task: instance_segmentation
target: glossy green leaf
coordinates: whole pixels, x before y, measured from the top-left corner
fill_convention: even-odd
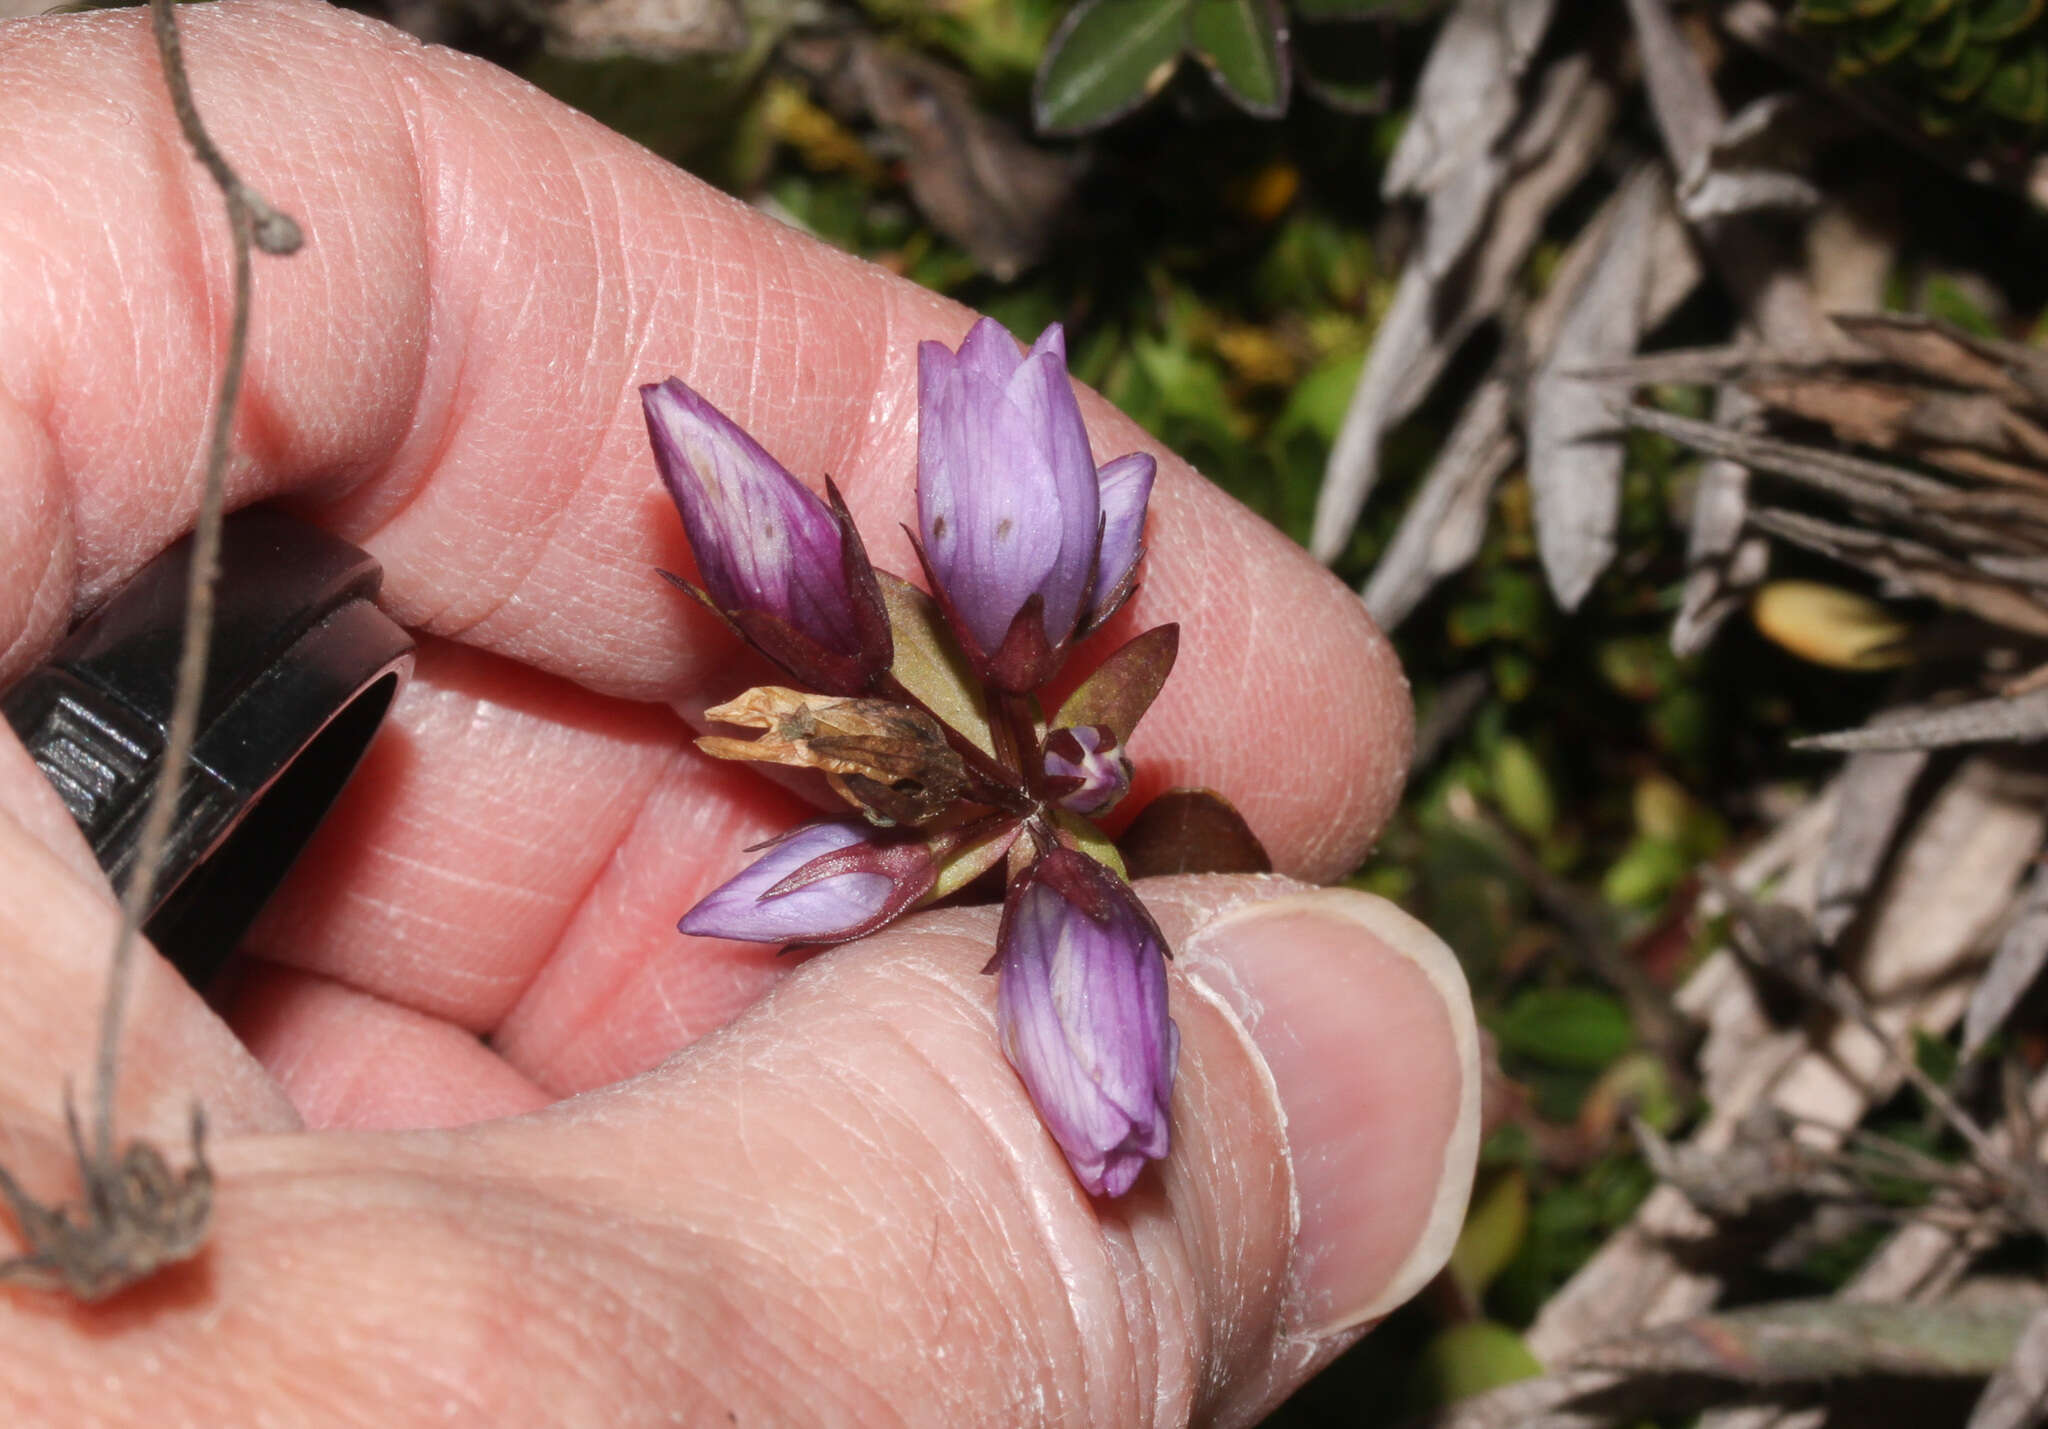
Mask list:
[[[1635,1036],[1627,1012],[1614,996],[1586,988],[1535,988],[1521,993],[1492,1020],[1493,1029],[1503,1048],[1549,1065],[1572,1070],[1599,1071],[1630,1048]]]
[[[1969,40],[1968,15],[1963,9],[1957,9],[1938,24],[1929,25],[1922,30],[1913,52],[1913,59],[1924,67],[1932,69],[1946,68],[1956,62]]]
[[[1275,0],[1194,0],[1188,19],[1189,44],[1224,94],[1245,111],[1261,118],[1276,118],[1285,113],[1290,93],[1289,54],[1285,21]]]
[[[1945,71],[1943,79],[1934,86],[1934,93],[1938,98],[1954,103],[1961,103],[1974,97],[1991,78],[1999,63],[1999,52],[1996,47],[1987,45],[1965,47]]]
[[[1034,83],[1033,114],[1040,132],[1050,135],[1075,135],[1102,127],[1142,104],[1169,81],[1186,43],[1188,13],[1195,0],[1081,0],[1050,41]]]
[[[1982,105],[1993,114],[2024,124],[2038,124],[2048,117],[2048,52],[2037,48],[2000,67],[1987,83],[1981,97]]]
[[[1319,102],[1346,114],[1384,114],[1389,108],[1397,89],[1392,69],[1393,54],[1382,26],[1325,24],[1294,31],[1289,39],[1295,58],[1297,84]]]
[[[936,603],[921,591],[886,571],[877,572],[894,643],[894,660],[889,673],[899,686],[938,718],[992,755],[995,750],[981,684],[972,676],[963,653],[944,626]]]

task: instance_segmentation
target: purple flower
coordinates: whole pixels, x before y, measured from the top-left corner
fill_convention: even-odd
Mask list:
[[[1055,673],[1071,638],[1094,622],[1134,570],[1154,466],[1149,456],[1122,457],[1098,474],[1066,368],[1063,329],[1051,324],[1022,357],[1001,325],[984,318],[973,327],[957,353],[934,341],[919,346],[919,549],[947,618],[982,678],[1002,690],[1018,694],[1035,688]]]
[[[827,943],[862,937],[893,920],[932,889],[937,868],[928,845],[916,840],[887,839],[858,819],[804,825],[774,842],[763,856],[696,904],[677,925],[682,933],[743,941]]]
[[[1063,330],[1050,325],[1025,354],[998,323],[979,321],[956,350],[930,341],[919,346],[918,555],[932,593],[876,572],[830,479],[822,501],[700,395],[675,378],[640,389],[659,468],[686,526],[703,587],[683,586],[795,679],[761,685],[706,712],[753,735],[703,737],[698,747],[715,756],[823,771],[829,786],[868,817],[811,822],[760,848],[756,861],[701,900],[678,924],[684,934],[766,943],[838,943],[875,933],[915,907],[989,886],[1007,859],[1011,872],[993,960],[1003,1049],[1079,1182],[1091,1195],[1121,1196],[1167,1148],[1179,1032],[1168,1013],[1165,938],[1123,878],[1085,848],[1123,867],[1085,822],[1128,795],[1134,774],[1123,747],[1174,665],[1179,629],[1167,624],[1134,636],[1067,694],[1047,727],[1043,702],[1072,645],[1102,625],[1135,589],[1156,462],[1136,453],[1096,467],[1066,364]]]
[[[1010,889],[998,938],[998,1020],[1002,1045],[1078,1179],[1091,1194],[1117,1196],[1129,1189],[1147,1160],[1165,1156],[1169,1147],[1169,1103],[1178,1049],[1178,1029],[1168,1015],[1164,939],[1129,887],[1092,857],[1060,847],[1041,857]]]
[[[684,523],[706,589],[697,593],[748,641],[804,683],[828,694],[863,694],[892,662],[892,640],[876,577],[857,533],[829,480],[830,506],[795,479],[750,436],[679,379],[640,388],[657,464]]]
[[[1098,724],[1053,730],[1044,741],[1043,764],[1048,791],[1062,807],[1079,814],[1096,815],[1114,806],[1129,791],[1133,770],[1110,727]]]

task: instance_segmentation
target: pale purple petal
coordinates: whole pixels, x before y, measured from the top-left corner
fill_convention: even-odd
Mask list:
[[[957,360],[963,371],[999,388],[1006,384],[1024,359],[1007,329],[994,319],[984,318],[977,321],[961,344]]]
[[[1103,525],[1101,552],[1088,609],[1092,618],[1100,613],[1103,604],[1113,595],[1139,557],[1150,492],[1156,475],[1156,460],[1146,453],[1133,453],[1104,464],[1099,473],[1100,506]]]
[[[1012,888],[999,939],[998,1018],[1005,1050],[1081,1183],[1093,1194],[1115,1195],[1127,1190],[1146,1160],[1166,1155],[1170,1138],[1169,1109],[1178,1033],[1168,1015],[1164,944],[1126,885],[1087,856],[1063,849],[1047,855]],[[1096,906],[1093,915],[1076,898]]]
[[[1005,387],[989,375],[999,365],[985,355],[970,365],[968,350],[1001,344],[1017,367],[1014,345],[999,325],[983,320],[958,358],[938,343],[920,343],[919,504],[921,534],[926,554],[973,641],[985,655],[995,653],[1027,599],[1042,588],[1062,553],[1058,487],[1046,460],[1046,436],[1007,395]]]
[[[677,925],[686,934],[767,943],[832,940],[872,919],[888,905],[896,884],[882,873],[850,872],[819,880],[788,892],[765,898],[761,895],[814,859],[858,843],[873,842],[868,826],[858,821],[835,821],[804,827],[771,847],[756,861],[694,906]]]
[[[1100,521],[1099,483],[1082,416],[1066,368],[1063,334],[1056,323],[1046,329],[1009,382],[1005,394],[1023,416],[1021,430],[1032,435],[1034,453],[1043,466],[1050,490],[1050,504],[1033,508],[1030,513],[1051,533],[1057,531],[1056,556],[1048,563],[1037,587],[1045,596],[1045,626],[1049,642],[1056,645],[1069,638],[1084,612]]]

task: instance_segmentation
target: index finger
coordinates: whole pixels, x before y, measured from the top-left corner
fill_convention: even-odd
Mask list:
[[[650,567],[688,568],[680,527],[653,477],[635,386],[673,372],[702,390],[808,481],[835,475],[885,567],[915,569],[896,526],[913,508],[916,339],[958,339],[970,316],[953,304],[777,225],[494,68],[335,9],[230,2],[184,12],[189,62],[209,126],[258,187],[302,221],[310,241],[291,261],[261,264],[232,502],[287,494],[386,563],[386,603],[399,619],[615,696],[673,701],[730,656],[727,638],[650,576]],[[212,192],[177,140],[141,15],[106,13],[15,22],[0,30],[0,80],[10,141],[0,148],[0,270],[16,276],[0,317],[0,469],[30,473],[0,491],[0,562],[41,577],[0,591],[0,673],[19,670],[64,623],[190,524],[206,409],[228,319],[227,240]],[[1161,457],[1145,583],[1129,620],[1182,622],[1182,666],[1148,721],[1142,753],[1154,781],[1205,783],[1230,792],[1288,870],[1325,878],[1353,864],[1399,789],[1409,716],[1397,669],[1353,595],[1102,402],[1083,394],[1098,458],[1144,448]]]

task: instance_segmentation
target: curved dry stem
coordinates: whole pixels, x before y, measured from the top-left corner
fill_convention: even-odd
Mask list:
[[[79,1207],[43,1208],[0,1171],[0,1189],[10,1204],[27,1253],[0,1265],[0,1277],[53,1286],[84,1300],[97,1300],[197,1251],[210,1218],[211,1180],[203,1155],[203,1113],[194,1103],[191,1165],[181,1179],[172,1177],[155,1147],[136,1141],[121,1158],[115,1155],[114,1112],[128,983],[141,924],[153,902],[193,743],[210,652],[224,500],[224,479],[245,363],[250,316],[252,246],[280,256],[296,251],[303,239],[298,224],[245,184],[212,141],[199,117],[184,66],[173,0],[151,0],[152,25],[173,109],[185,139],[222,194],[234,255],[232,311],[225,364],[211,413],[201,496],[192,545],[180,657],[162,761],[148,802],[130,877],[121,897],[122,919],[112,952],[98,1033],[90,1142],[82,1135],[67,1095],[66,1112],[84,1191]]]

